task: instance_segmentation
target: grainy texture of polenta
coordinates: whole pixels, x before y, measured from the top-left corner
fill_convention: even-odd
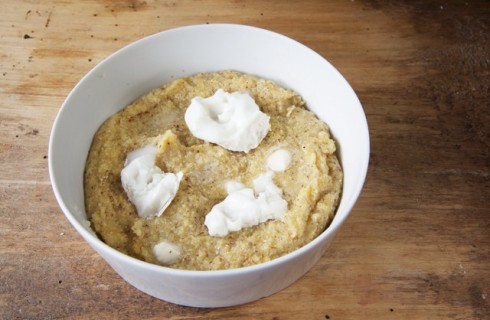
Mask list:
[[[94,229],[101,239],[121,252],[152,263],[159,264],[152,251],[153,246],[163,240],[178,244],[182,250],[181,258],[169,267],[184,269],[201,270],[227,269],[252,265],[274,259],[301,247],[315,238],[328,226],[335,212],[340,196],[342,181],[342,172],[335,153],[336,149],[326,124],[316,118],[306,107],[300,96],[269,81],[233,71],[224,71],[197,75],[176,80],[143,96],[107,120],[100,128],[94,138],[85,169],[85,197],[86,211]],[[195,138],[189,131],[184,121],[184,114],[192,98],[197,96],[208,97],[220,88],[228,92],[248,91],[262,110],[270,116],[271,129],[259,146],[248,153],[230,151]],[[275,174],[274,181],[283,191],[288,204],[288,211],[282,220],[270,220],[257,226],[230,233],[224,237],[210,237],[204,224],[205,215],[228,195],[223,187],[227,180],[238,180],[250,187],[254,178],[266,171],[265,167],[268,156],[279,147],[289,150],[293,156],[291,166],[284,172]],[[161,217],[147,220],[139,218],[121,186],[120,174],[127,153],[149,143],[158,144],[157,165],[166,172],[182,171],[184,175],[177,196]]]

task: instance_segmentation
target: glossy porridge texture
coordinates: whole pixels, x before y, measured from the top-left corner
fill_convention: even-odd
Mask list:
[[[159,264],[152,250],[154,245],[165,240],[181,247],[181,258],[168,267],[196,270],[211,270],[243,267],[267,261],[284,255],[308,243],[324,231],[333,217],[340,198],[342,182],[342,171],[337,158],[335,142],[331,138],[327,125],[310,112],[299,95],[270,81],[234,71],[223,71],[196,75],[176,80],[141,97],[103,123],[94,138],[86,165],[84,181],[86,210],[93,229],[104,242],[121,252],[151,263]],[[184,121],[184,114],[192,98],[197,96],[210,97],[219,87],[229,92],[245,91],[250,93],[263,112],[270,116],[271,129],[259,146],[248,153],[227,151],[221,147],[195,138],[189,131]],[[250,187],[253,179],[265,172],[268,155],[278,149],[287,149],[292,155],[291,166],[285,171],[274,174],[274,183],[283,190],[283,197],[288,201],[288,210],[283,219],[273,220],[220,237],[211,237],[204,223],[205,216],[214,205],[222,201],[227,195],[224,185],[228,180],[237,180]],[[177,196],[161,216],[153,219],[140,219],[121,185],[120,175],[127,153],[150,143],[158,144],[156,163],[164,172],[184,172]]]

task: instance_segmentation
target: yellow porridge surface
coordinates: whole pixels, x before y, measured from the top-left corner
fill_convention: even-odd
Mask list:
[[[153,253],[153,246],[162,241],[168,241],[181,247],[181,257],[168,267],[195,270],[212,270],[242,267],[264,262],[284,255],[308,243],[324,231],[334,216],[340,197],[342,182],[342,171],[336,156],[336,146],[330,135],[328,126],[309,111],[299,95],[270,81],[234,71],[223,71],[195,75],[174,81],[151,91],[105,121],[96,134],[89,153],[84,174],[84,186],[86,211],[92,227],[99,237],[110,246],[126,254],[151,263],[160,264]],[[220,88],[228,92],[244,91],[250,93],[262,111],[270,117],[270,130],[259,146],[248,153],[230,151],[194,137],[188,129],[184,120],[185,111],[194,97],[210,97]],[[288,211],[282,219],[272,220],[219,237],[210,236],[204,222],[205,217],[212,207],[226,198],[225,182],[232,180],[239,181],[250,188],[254,179],[265,171],[266,162],[271,153],[279,149],[288,150],[293,158],[288,170],[274,174],[274,182],[283,192],[283,197],[288,203]],[[121,174],[127,153],[150,143],[158,145],[156,164],[165,172],[184,172],[176,197],[160,217],[145,219],[139,217],[133,204],[129,201],[121,183]]]

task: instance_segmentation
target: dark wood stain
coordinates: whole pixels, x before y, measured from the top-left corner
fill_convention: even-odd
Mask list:
[[[125,12],[136,12],[144,10],[148,8],[148,4],[146,1],[138,0],[121,0],[111,1],[99,0],[100,3],[103,4],[106,9],[110,12],[114,14]],[[166,3],[166,1],[162,3]]]

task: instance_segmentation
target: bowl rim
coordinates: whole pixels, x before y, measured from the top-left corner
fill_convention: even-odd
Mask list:
[[[370,155],[370,141],[367,120],[361,104],[357,96],[351,86],[338,70],[327,60],[315,51],[300,42],[282,34],[269,30],[249,25],[226,23],[211,23],[209,24],[195,24],[168,29],[143,37],[124,46],[107,56],[98,63],[77,82],[66,97],[58,111],[51,129],[48,148],[48,162],[49,176],[55,197],[65,216],[81,236],[93,247],[115,258],[119,261],[124,261],[136,267],[157,272],[179,276],[207,277],[206,278],[241,275],[264,269],[272,268],[297,258],[307,251],[311,250],[326,238],[335,234],[350,214],[362,190],[366,178]],[[148,42],[154,41],[165,34],[190,31],[203,28],[227,28],[245,31],[261,32],[273,37],[278,37],[317,56],[344,80],[360,108],[365,139],[362,144],[365,150],[361,153],[366,155],[360,166],[360,177],[350,196],[351,200],[344,208],[346,214],[339,216],[337,212],[330,223],[323,232],[306,244],[284,255],[265,262],[244,267],[215,270],[196,270],[178,269],[150,263],[125,254],[109,246],[92,232],[87,230],[85,226],[77,219],[65,203],[58,187],[53,165],[54,139],[61,116],[71,98],[81,85],[85,81],[110,59],[117,55],[120,55],[131,48],[143,45]]]

